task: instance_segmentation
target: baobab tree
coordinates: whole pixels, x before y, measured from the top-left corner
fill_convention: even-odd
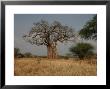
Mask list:
[[[75,35],[74,31],[71,27],[65,26],[63,26],[60,22],[56,21],[55,21],[51,24],[50,25],[47,21],[41,20],[42,21],[33,24],[32,29],[27,33],[29,34],[24,35],[23,38],[28,42],[32,44],[34,44],[38,46],[41,45],[45,45],[47,48],[47,55],[49,59],[56,59],[58,54],[57,53],[57,48],[56,48],[58,41],[61,42],[70,41],[68,40],[73,40],[75,39]]]

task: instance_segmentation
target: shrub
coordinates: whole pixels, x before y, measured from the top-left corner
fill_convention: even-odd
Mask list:
[[[84,57],[88,57],[92,55],[93,55],[93,46],[91,44],[87,43],[77,43],[76,46],[74,46],[70,47],[70,51],[72,54],[77,56],[81,59],[86,58]]]
[[[32,55],[30,52],[26,52],[25,54],[24,52],[24,57],[28,58],[33,56]]]
[[[20,49],[18,48],[14,48],[14,57],[17,57],[20,53]]]

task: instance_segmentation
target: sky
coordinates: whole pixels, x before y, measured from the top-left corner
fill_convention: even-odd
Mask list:
[[[33,23],[36,23],[42,21],[40,20],[45,20],[49,22],[49,24],[53,23],[55,21],[59,21],[62,25],[66,25],[73,28],[76,32],[80,30],[85,25],[88,20],[91,20],[94,15],[95,14],[15,14],[14,17],[14,47],[19,48],[22,53],[29,52],[35,55],[40,55],[38,56],[47,55],[47,50],[46,46],[42,46],[42,45],[40,46],[32,45],[24,40],[22,37],[22,36],[30,31],[33,25]],[[67,55],[65,54],[69,53],[69,48],[73,45],[75,45],[74,41],[73,43],[68,42],[66,43],[61,44],[63,43],[58,42],[57,49],[58,49],[57,52],[61,55]],[[96,41],[84,41],[87,42],[91,43],[96,49],[96,47],[97,45]],[[95,52],[96,50],[95,48]]]

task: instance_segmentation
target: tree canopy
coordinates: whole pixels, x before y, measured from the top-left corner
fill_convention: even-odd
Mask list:
[[[33,56],[30,52],[26,52],[25,54],[24,52],[24,57],[28,57],[28,58]]]
[[[74,46],[70,47],[70,51],[71,53],[76,55],[77,56],[81,59],[83,59],[83,58],[93,54],[93,49],[94,49],[92,45],[88,43],[77,43],[76,46]]]
[[[96,41],[97,37],[97,15],[96,15],[90,20],[89,20],[79,32],[79,34],[82,38],[87,39],[95,39]]]
[[[34,23],[32,28],[29,33],[29,34],[23,36],[23,38],[25,38],[29,43],[34,44],[39,46],[40,45],[49,45],[47,44],[59,41],[61,42],[66,41],[71,38],[74,38],[75,36],[75,35],[72,28],[71,28],[67,26],[63,26],[60,22],[56,21],[55,21],[51,24],[50,25],[47,21],[41,20],[40,22]]]
[[[20,49],[18,48],[14,48],[14,57],[17,57],[20,53]]]

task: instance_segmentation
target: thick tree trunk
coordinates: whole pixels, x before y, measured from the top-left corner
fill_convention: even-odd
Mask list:
[[[56,59],[57,57],[57,50],[56,45],[51,45],[53,44],[47,46],[47,48],[48,54],[47,52],[48,56],[48,59]]]
[[[52,59],[57,59],[57,49],[55,45],[52,49]]]
[[[48,56],[47,54],[48,58],[49,59],[50,59],[52,54],[51,44],[50,46],[49,44],[47,47],[47,52]]]

